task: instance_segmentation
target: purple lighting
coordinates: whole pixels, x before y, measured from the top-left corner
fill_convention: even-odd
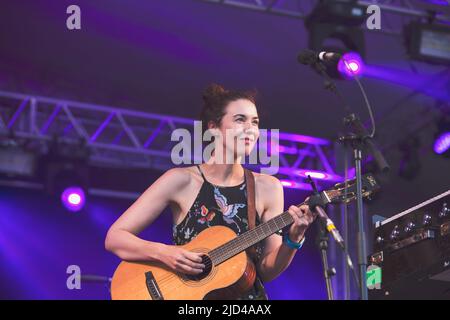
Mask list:
[[[319,172],[314,172],[308,171],[303,173],[305,174],[303,175],[310,176],[312,177],[310,178],[321,179],[326,179],[327,175],[325,173]]]
[[[450,146],[450,132],[446,132],[442,134],[436,139],[434,146],[434,151],[438,154],[442,154],[448,150],[449,150]]]
[[[279,136],[279,140],[282,141],[286,140],[292,142],[296,142],[309,144],[318,145],[329,145],[330,143],[328,140],[314,137],[296,134],[286,133],[281,132],[278,136]]]
[[[449,4],[447,0],[423,0],[423,2],[427,2],[432,4],[439,5],[448,6]]]
[[[325,172],[326,171],[320,171],[305,169],[297,169],[282,167],[281,166],[278,170],[279,174],[294,175],[306,179],[309,175],[314,179],[329,181],[341,182],[343,178],[337,174]]]
[[[297,182],[290,180],[280,180],[281,183],[283,187],[295,189],[298,189],[312,191],[312,189],[311,185],[307,183]]]
[[[353,76],[362,74],[362,73],[364,69],[364,63],[361,57],[358,53],[354,52],[350,52],[345,54],[344,54],[340,60],[339,59],[338,68],[339,72],[345,76],[348,77],[353,77]]]
[[[79,211],[84,207],[85,201],[85,194],[82,188],[78,187],[69,187],[64,190],[61,196],[61,200],[64,206],[69,210],[75,212]]]

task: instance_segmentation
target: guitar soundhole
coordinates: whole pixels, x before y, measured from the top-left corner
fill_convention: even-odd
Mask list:
[[[203,255],[202,258],[202,264],[206,265],[205,266],[205,268],[202,273],[194,275],[192,275],[184,274],[183,277],[185,280],[195,281],[199,281],[207,277],[211,272],[213,265],[212,266],[212,261],[209,256],[205,255]]]

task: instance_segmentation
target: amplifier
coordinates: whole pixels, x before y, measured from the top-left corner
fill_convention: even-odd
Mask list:
[[[372,286],[369,295],[369,299],[450,299],[450,190],[389,218],[375,224],[374,241],[374,247],[373,254],[368,257],[368,265],[381,268],[381,283],[377,287]]]

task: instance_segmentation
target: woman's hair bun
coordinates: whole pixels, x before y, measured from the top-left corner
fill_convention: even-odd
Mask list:
[[[203,124],[203,130],[207,129],[209,123],[212,122],[217,126],[220,126],[221,120],[225,114],[227,105],[231,102],[241,99],[246,99],[254,103],[256,99],[256,90],[253,92],[245,92],[233,90],[227,90],[222,86],[215,83],[210,83],[205,89],[203,93],[203,100],[204,104],[200,115],[200,119]]]
[[[215,83],[211,83],[213,84],[208,85],[204,91],[203,96],[203,100],[206,102],[210,101],[214,101],[224,97],[228,92],[228,91],[224,89],[225,88],[220,85]]]

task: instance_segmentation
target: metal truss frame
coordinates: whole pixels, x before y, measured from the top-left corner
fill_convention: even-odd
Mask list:
[[[433,19],[438,22],[450,24],[450,16],[449,9],[442,5],[425,1],[403,0],[358,0],[357,3],[364,6],[377,5],[380,7],[382,14],[382,30],[372,30],[362,27],[364,30],[380,32],[393,35],[402,35],[402,30],[404,25],[414,20],[421,19]],[[244,9],[252,10],[264,13],[300,19],[306,18],[319,1],[317,0],[202,0],[202,1]]]
[[[172,147],[179,141],[172,141],[171,137],[173,130],[183,128],[194,134],[194,119],[143,112],[126,109],[30,95],[0,91],[0,137],[26,140],[39,148],[39,152],[45,153],[51,141],[57,140],[76,147],[85,145],[90,151],[89,163],[101,166],[112,166],[124,168],[149,168],[165,170],[174,166],[171,159]],[[325,139],[289,133],[279,132],[277,139],[270,138],[273,147],[278,148],[280,168],[277,175],[286,187],[310,190],[310,185],[304,182],[309,174],[320,182],[340,182],[343,178],[334,171],[334,155],[332,143]]]

